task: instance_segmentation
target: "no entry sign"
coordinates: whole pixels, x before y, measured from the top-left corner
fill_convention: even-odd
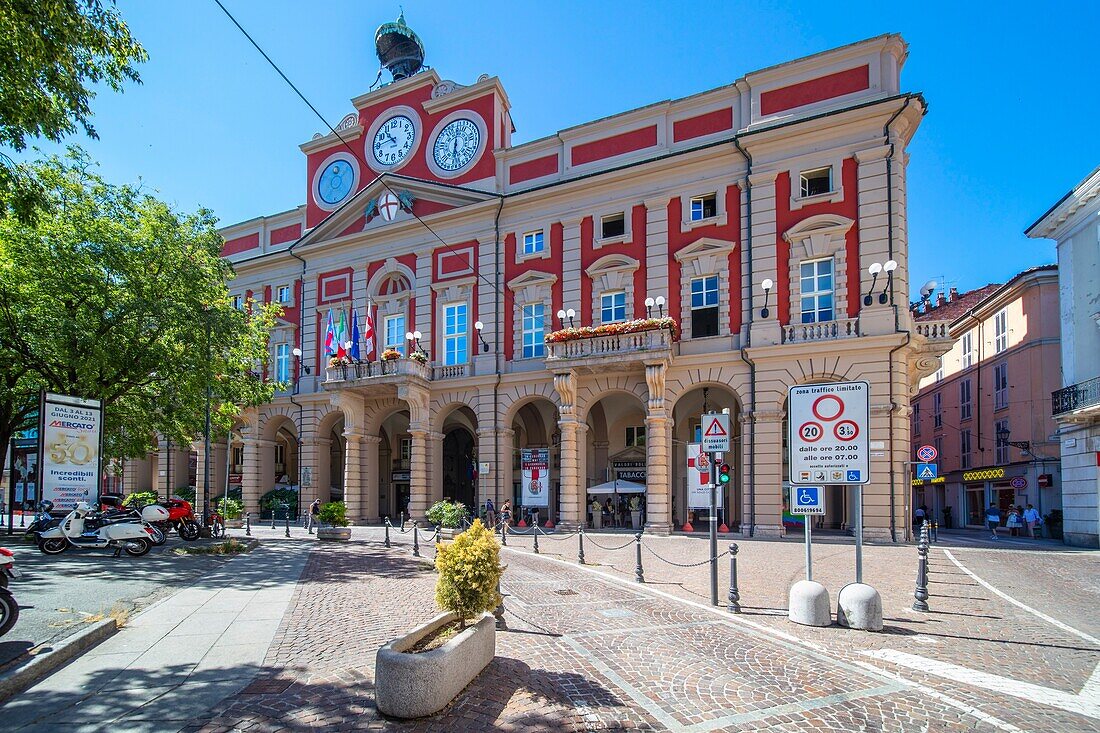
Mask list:
[[[790,480],[793,485],[826,484],[865,484],[869,482],[868,416],[869,412],[869,386],[865,381],[844,383],[791,386],[788,394],[789,454]]]

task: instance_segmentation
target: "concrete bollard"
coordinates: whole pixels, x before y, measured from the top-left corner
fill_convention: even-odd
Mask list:
[[[585,563],[584,544],[584,530],[582,526],[578,534],[579,538],[578,559],[578,563],[582,565],[586,564]]]
[[[730,568],[730,585],[728,595],[728,611],[732,613],[741,613],[741,607],[739,601],[740,597],[739,593],[737,575],[737,558],[738,546],[735,544],[729,544]]]
[[[635,577],[636,582],[641,583],[645,583],[642,564],[642,549],[641,545],[642,533],[640,532],[635,535],[636,560]]]
[[[873,631],[881,631],[883,627],[881,595],[872,587],[862,583],[852,583],[843,587],[838,595],[838,603],[836,617],[838,625],[854,629]]]

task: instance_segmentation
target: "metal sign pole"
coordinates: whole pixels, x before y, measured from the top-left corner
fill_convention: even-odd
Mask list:
[[[718,466],[721,460],[722,453],[711,453],[711,458],[709,535],[710,557],[711,602],[713,606],[718,606],[717,544],[717,500]]]
[[[806,571],[806,577],[807,581],[813,581],[812,566],[812,539],[811,520],[814,515],[803,515],[805,526],[805,549]]]
[[[855,512],[855,538],[856,542],[855,565],[856,583],[863,584],[863,519],[862,496],[862,485],[854,484],[853,487],[856,491]]]

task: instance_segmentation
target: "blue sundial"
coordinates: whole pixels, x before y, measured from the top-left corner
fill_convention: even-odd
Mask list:
[[[318,197],[325,203],[331,205],[337,204],[348,196],[354,184],[354,171],[350,163],[344,160],[336,160],[329,164],[321,174],[318,184]]]

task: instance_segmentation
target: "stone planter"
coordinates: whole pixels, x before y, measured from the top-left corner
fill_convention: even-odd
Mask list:
[[[456,619],[455,614],[443,613],[382,647],[376,653],[375,694],[377,707],[384,714],[399,718],[417,718],[433,714],[446,707],[495,657],[495,618],[489,613],[483,614],[472,624],[441,647],[425,653],[404,653],[421,639],[436,629]]]
[[[238,529],[244,527],[244,521],[240,518],[235,519],[230,519],[226,520],[226,524],[227,528],[231,528]]]
[[[318,527],[317,532],[318,539],[324,541],[349,541],[351,538],[351,532],[350,527]]]
[[[641,510],[632,510],[630,513],[631,517],[632,527],[635,531],[641,529]]]
[[[602,516],[601,512],[597,511],[592,511],[592,529],[602,529]]]

